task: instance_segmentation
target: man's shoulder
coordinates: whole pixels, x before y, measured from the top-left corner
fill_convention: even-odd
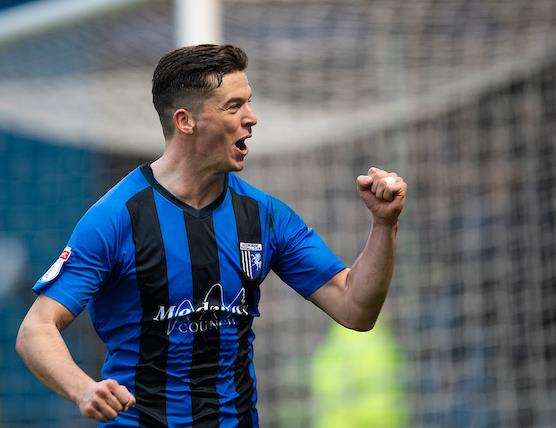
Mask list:
[[[124,177],[109,190],[96,202],[87,211],[86,216],[94,216],[103,219],[118,217],[125,211],[127,202],[135,195],[150,186],[138,167]]]
[[[276,198],[271,194],[256,187],[234,173],[229,173],[229,186],[237,195],[248,197],[255,200],[260,204],[266,207],[270,206]]]
[[[286,215],[287,216],[294,212],[290,206],[279,198],[272,194],[262,190],[256,187],[234,173],[230,173],[229,177],[229,185],[238,195],[250,197],[258,202],[259,206],[263,206],[273,217]]]

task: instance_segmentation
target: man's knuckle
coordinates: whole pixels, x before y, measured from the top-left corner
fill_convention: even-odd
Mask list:
[[[94,397],[91,401],[91,403],[96,410],[100,410],[101,409],[103,404],[105,401],[103,397]]]
[[[104,388],[100,388],[96,391],[95,398],[106,398],[108,395],[108,391]]]
[[[112,383],[108,382],[103,384],[103,389],[108,392],[110,392],[114,389],[114,385]]]

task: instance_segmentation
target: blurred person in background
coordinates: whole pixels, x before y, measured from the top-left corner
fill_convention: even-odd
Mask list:
[[[302,296],[317,305],[340,324],[352,330],[368,331],[374,326],[386,296],[393,270],[398,217],[404,207],[407,185],[398,175],[375,168],[356,178],[358,190],[374,221],[366,245],[351,267],[347,268],[304,221],[284,203],[252,186],[234,174],[243,169],[249,149],[246,142],[258,120],[250,104],[252,92],[245,73],[248,58],[242,50],[234,46],[200,45],[176,49],[160,59],[153,76],[153,103],[159,115],[166,144],[164,154],[154,162],[136,168],[87,211],[77,225],[60,257],[32,288],[39,295],[20,326],[16,348],[32,372],[50,388],[78,405],[82,415],[102,421],[101,426],[258,426],[256,383],[253,361],[253,317],[258,316],[259,286],[271,269]],[[73,360],[60,333],[87,305],[95,328],[108,349],[99,382],[81,370]]]

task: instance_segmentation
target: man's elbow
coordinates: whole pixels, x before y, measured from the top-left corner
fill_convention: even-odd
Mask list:
[[[375,325],[373,324],[368,324],[364,325],[359,325],[351,327],[348,327],[349,329],[354,331],[358,331],[362,333],[370,331],[374,328]]]
[[[371,331],[374,327],[374,323],[370,324],[364,324],[358,325],[346,326],[348,329],[359,332],[367,332]]]
[[[345,310],[343,320],[340,324],[349,329],[360,332],[367,332],[373,329],[381,311],[376,311],[368,308],[355,305],[350,305],[349,310]]]
[[[23,357],[25,351],[28,335],[29,337],[29,329],[25,321],[20,325],[17,336],[15,345],[15,349],[18,354],[22,357]]]
[[[26,319],[25,319],[20,326],[17,336],[15,345],[15,349],[18,354],[23,358],[25,357],[30,342],[36,333],[35,329],[34,329],[32,324]]]
[[[374,328],[376,320],[377,319],[373,320],[350,320],[345,322],[339,323],[342,325],[346,328],[347,328],[354,331],[361,332],[366,332],[370,331]]]

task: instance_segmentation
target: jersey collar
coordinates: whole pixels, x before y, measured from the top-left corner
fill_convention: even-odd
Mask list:
[[[226,195],[228,187],[228,174],[225,174],[225,179],[222,193],[212,202],[208,205],[200,209],[197,209],[185,203],[177,198],[159,183],[155,178],[151,167],[149,163],[146,163],[140,166],[140,170],[148,183],[164,197],[184,210],[188,214],[197,218],[208,216],[222,203]]]

